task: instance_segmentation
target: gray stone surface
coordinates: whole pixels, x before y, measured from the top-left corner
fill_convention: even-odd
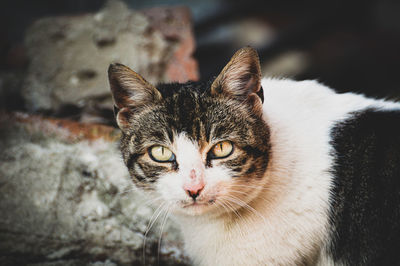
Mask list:
[[[165,40],[161,32],[154,30],[149,21],[144,15],[129,9],[121,1],[108,1],[105,7],[96,14],[88,14],[76,16],[51,17],[38,20],[26,31],[25,45],[30,62],[28,72],[23,87],[23,94],[28,110],[32,111],[41,110],[58,110],[62,105],[73,104],[83,107],[92,104],[111,106],[107,75],[108,65],[112,62],[119,62],[127,65],[142,75],[150,82],[158,82],[168,80],[165,76],[165,68],[172,56],[177,43]]]
[[[155,208],[149,206],[146,198],[133,188],[115,143],[102,140],[71,142],[68,138],[68,132],[51,124],[41,123],[40,127],[34,127],[38,124],[16,123],[2,117],[0,124],[0,265],[141,265],[143,257],[143,237]],[[158,254],[158,244],[160,233],[160,223],[156,223],[147,236],[146,253],[146,265],[186,265],[187,261],[182,252],[182,245],[178,230],[168,220],[162,234],[162,244]]]

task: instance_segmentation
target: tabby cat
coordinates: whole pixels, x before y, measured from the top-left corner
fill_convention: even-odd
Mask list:
[[[109,68],[109,79],[115,105],[116,122],[122,131],[121,150],[133,182],[163,208],[170,210],[181,227],[186,250],[195,265],[400,265],[400,249],[396,247],[400,238],[400,104],[388,101],[371,99],[352,93],[338,94],[331,89],[314,81],[301,81],[261,78],[258,55],[254,49],[247,47],[238,51],[217,77],[209,82],[170,83],[153,86],[138,74],[121,64],[112,64]]]

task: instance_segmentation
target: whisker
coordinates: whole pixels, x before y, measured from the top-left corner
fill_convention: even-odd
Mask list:
[[[124,196],[130,192],[134,191],[135,190],[137,189],[133,187],[134,188],[131,188],[118,192],[117,195],[122,196]]]
[[[245,202],[240,199],[237,198],[233,196],[226,196],[227,199],[233,203],[234,203],[245,208],[258,216],[263,219],[264,222],[266,222],[266,220],[264,216],[262,215],[256,210]]]
[[[229,212],[229,210],[221,203],[219,202],[221,201],[215,201],[215,204],[220,207],[224,208],[224,209],[228,214]]]
[[[230,210],[232,210],[238,218],[240,221],[240,219],[244,220],[248,220],[242,217],[244,216],[242,216],[227,202],[225,202],[225,203]],[[241,226],[236,220],[236,225],[239,231],[239,233],[242,237],[243,238],[244,238],[244,234],[242,230]]]
[[[164,202],[163,204],[162,202],[154,212],[150,219],[145,232],[143,242],[143,265],[146,265],[145,261],[146,249],[146,241],[147,235],[157,220],[159,216],[162,212],[163,208],[167,203]]]
[[[251,185],[237,184],[231,184],[228,186],[233,187],[237,187],[250,188],[260,190],[267,190],[270,189],[262,186]]]
[[[228,214],[233,212],[236,216],[238,216],[230,206],[228,206],[227,202],[222,198],[224,197],[220,197],[220,201],[219,201],[224,208]]]
[[[237,211],[238,210],[235,210],[234,206],[232,206],[227,200],[225,203],[226,205],[231,211],[232,212],[240,219],[244,219],[243,218]]]
[[[161,222],[160,234],[158,242],[158,252],[157,259],[159,265],[160,256],[161,246],[161,244],[162,235],[164,228],[164,227],[168,218],[170,210],[170,206],[172,205],[168,205],[166,208],[165,215],[164,215],[162,223]]]
[[[239,193],[241,194],[248,195],[248,192],[241,191],[230,189],[231,192]],[[258,195],[256,198],[258,199],[258,198],[268,202],[272,201],[271,200]]]
[[[159,200],[160,200],[164,199],[160,196],[155,198],[154,198],[140,202],[140,204],[144,205],[148,205],[149,206],[154,205],[155,202]]]

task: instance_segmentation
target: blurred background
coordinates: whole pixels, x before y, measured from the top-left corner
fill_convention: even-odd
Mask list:
[[[393,0],[343,1],[277,1],[241,0],[237,1],[217,0],[187,1],[173,0],[124,0],[129,8],[139,11],[155,7],[187,6],[192,16],[188,22],[193,30],[195,46],[193,56],[198,64],[198,75],[193,74],[191,78],[208,79],[217,74],[237,49],[249,44],[258,50],[265,75],[278,77],[282,76],[297,79],[316,79],[340,92],[353,91],[379,97],[399,97],[398,79],[400,68],[400,2]],[[61,1],[39,0],[33,1],[15,0],[2,2],[0,13],[0,70],[3,76],[8,72],[26,72],[33,57],[29,55],[29,45],[35,45],[26,40],[27,29],[38,19],[48,16],[79,16],[84,14],[98,12],[105,4],[106,0],[81,0]],[[2,89],[3,103],[8,110],[27,110],[26,98],[20,95],[18,80],[8,81],[2,82],[12,82],[13,89]],[[64,115],[79,111],[71,106],[71,110],[59,111]],[[27,107],[33,111],[43,111],[49,108],[31,108]],[[89,72],[81,74],[87,78],[94,74]],[[174,36],[169,36],[169,41],[173,40]],[[152,16],[158,16],[156,11]]]
[[[209,79],[218,74],[236,50],[249,44],[259,51],[263,74],[270,77],[285,77],[298,80],[315,79],[339,92],[354,92],[391,99],[400,99],[399,77],[400,73],[400,1],[394,0],[335,1],[241,0],[234,1],[222,0],[123,0],[117,1],[95,0],[2,0],[0,7],[0,265],[191,265],[182,250],[182,244],[175,224],[168,221],[168,215],[147,204],[133,187],[119,153],[117,145],[120,133],[114,124],[111,99],[106,73],[110,62],[119,62],[128,65],[152,83]],[[151,232],[148,225],[159,217]]]

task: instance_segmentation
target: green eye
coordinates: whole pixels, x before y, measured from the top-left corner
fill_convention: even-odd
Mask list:
[[[229,156],[233,153],[233,146],[232,142],[228,141],[222,141],[213,146],[215,147],[213,147],[211,150],[211,159],[218,159],[225,158]]]
[[[148,150],[151,159],[157,162],[170,162],[175,161],[175,156],[170,149],[160,145],[155,145],[157,146],[153,146]]]

